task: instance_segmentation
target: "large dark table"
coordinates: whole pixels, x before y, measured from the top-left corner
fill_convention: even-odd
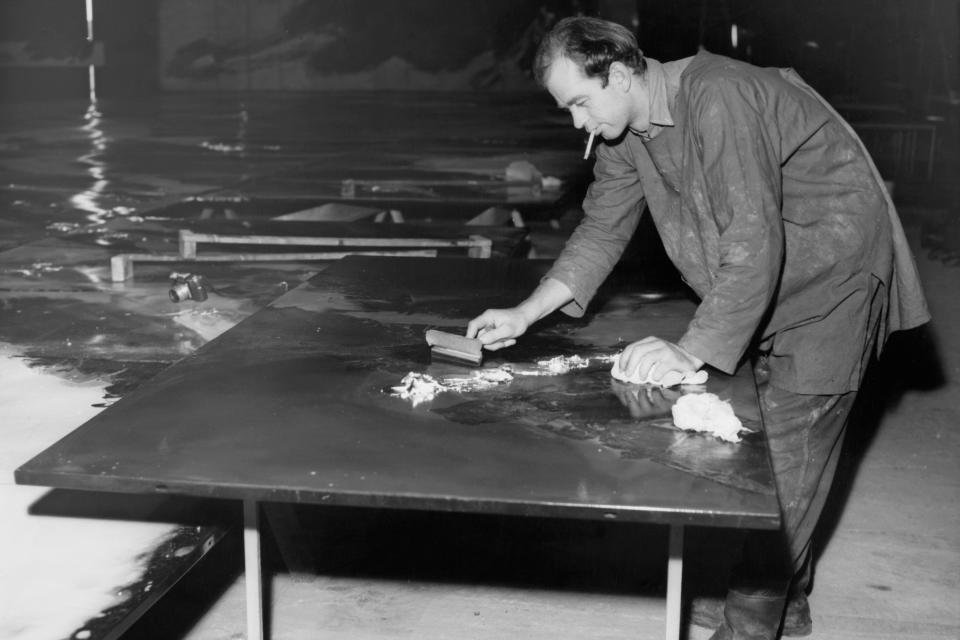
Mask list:
[[[678,638],[683,529],[686,525],[766,529],[779,527],[778,505],[759,417],[754,382],[747,369],[732,377],[713,371],[705,389],[731,401],[739,418],[753,431],[737,444],[673,428],[669,408],[682,393],[704,391],[700,388],[662,389],[616,382],[600,357],[616,353],[625,343],[650,334],[676,340],[695,307],[682,293],[654,288],[642,273],[631,280],[614,277],[585,319],[552,318],[533,328],[515,347],[486,356],[484,369],[512,365],[516,371],[536,369],[538,360],[571,355],[594,358],[588,367],[557,375],[520,376],[493,388],[463,393],[447,392],[419,404],[390,394],[408,372],[422,372],[441,378],[471,373],[451,364],[431,363],[423,335],[427,327],[461,332],[469,319],[486,308],[515,305],[535,286],[549,265],[535,261],[351,257],[337,263],[166,370],[16,470],[17,483],[111,492],[164,493],[242,500],[244,504],[249,636],[262,637],[259,506],[263,501],[646,522],[670,526],[667,599],[667,638]]]

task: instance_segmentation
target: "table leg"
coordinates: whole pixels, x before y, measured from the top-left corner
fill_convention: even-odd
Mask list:
[[[666,618],[666,640],[679,640],[681,625],[681,598],[683,563],[683,547],[684,527],[680,525],[671,525],[669,533],[669,548],[667,578]]]
[[[264,636],[262,590],[261,552],[259,521],[259,504],[254,500],[244,500],[243,504],[244,516],[244,556],[246,600],[247,640],[263,640]]]
[[[937,132],[936,127],[933,127],[930,132],[930,146],[928,152],[927,167],[926,178],[928,182],[932,180],[935,160],[936,142]]]

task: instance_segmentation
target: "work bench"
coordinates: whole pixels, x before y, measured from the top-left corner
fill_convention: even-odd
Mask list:
[[[555,318],[535,326],[515,347],[487,356],[484,367],[519,371],[545,359],[576,354],[599,363],[555,375],[518,375],[504,384],[462,393],[446,392],[419,404],[391,392],[409,371],[444,377],[452,366],[431,363],[423,335],[428,327],[461,332],[469,319],[487,308],[515,305],[535,287],[549,266],[548,262],[504,259],[347,257],[286,294],[134,391],[16,470],[17,483],[97,491],[211,498],[243,502],[248,638],[263,638],[260,543],[261,506],[273,503],[324,505],[632,522],[670,527],[665,637],[679,638],[684,527],[691,526],[772,530],[779,526],[779,510],[751,372],[747,368],[730,377],[713,370],[705,388],[661,389],[612,381],[608,356],[646,334],[677,340],[696,305],[681,292],[645,291],[643,273],[628,281],[612,278],[585,319]],[[670,407],[682,394],[709,391],[730,402],[749,431],[740,443],[727,443],[707,435],[680,431],[671,424]]]

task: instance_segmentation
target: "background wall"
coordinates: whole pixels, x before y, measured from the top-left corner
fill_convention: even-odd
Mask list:
[[[542,33],[557,17],[578,10],[577,3],[534,0],[365,0],[361,2],[338,0],[161,0],[158,15],[160,51],[160,82],[164,89],[247,89],[322,90],[337,89],[438,90],[533,89],[527,73],[531,56]]]
[[[929,94],[948,95],[948,89],[960,90],[960,2],[954,0],[769,0],[637,0],[641,18],[637,29],[644,51],[664,60],[691,54],[700,43],[712,51],[744,59],[763,66],[793,66],[825,95],[851,97],[866,101],[909,100]],[[732,46],[731,26],[738,25],[738,46]]]
[[[157,0],[93,0],[95,45],[87,39],[86,0],[0,0],[0,101],[75,98],[86,98],[89,93],[88,63],[97,63],[97,89],[101,96],[147,95],[157,89]]]
[[[958,22],[960,17],[957,0],[802,0],[552,0],[362,0],[159,0],[160,83],[167,89],[530,89],[529,62],[541,34],[559,17],[576,13],[599,14],[633,27],[647,54],[665,60],[693,54],[701,46],[760,64],[795,67],[826,93],[872,100],[909,99],[905,94],[948,93],[960,87]]]
[[[92,52],[92,47],[86,39],[86,21],[84,3],[80,1],[66,4],[61,0],[35,0],[28,4],[22,0],[0,1],[0,99],[7,101],[27,97],[45,97],[74,93],[87,94],[87,75],[81,61],[85,61]]]
[[[320,90],[343,89],[485,90],[508,91],[533,89],[529,74],[531,56],[542,33],[559,17],[579,13],[607,16],[635,29],[646,54],[664,60],[690,55],[701,46],[763,65],[792,66],[825,95],[839,100],[897,104],[906,110],[928,113],[960,105],[960,1],[952,0],[579,0],[93,0],[95,40],[103,45],[105,63],[96,70],[100,96],[147,95],[156,90]],[[87,95],[86,67],[94,45],[86,40],[85,0],[1,0],[0,5],[0,100]],[[731,35],[735,24],[738,37],[735,47]]]

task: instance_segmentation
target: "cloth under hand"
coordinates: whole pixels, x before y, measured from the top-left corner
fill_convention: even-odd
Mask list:
[[[670,387],[680,385],[701,385],[706,383],[709,377],[707,371],[701,370],[687,374],[679,374],[671,371],[655,380],[651,374],[655,372],[655,368],[648,372],[647,377],[640,377],[638,368],[628,375],[622,370],[620,360],[622,353],[615,360],[611,369],[611,376],[620,381],[635,384],[650,384],[665,387]]]

